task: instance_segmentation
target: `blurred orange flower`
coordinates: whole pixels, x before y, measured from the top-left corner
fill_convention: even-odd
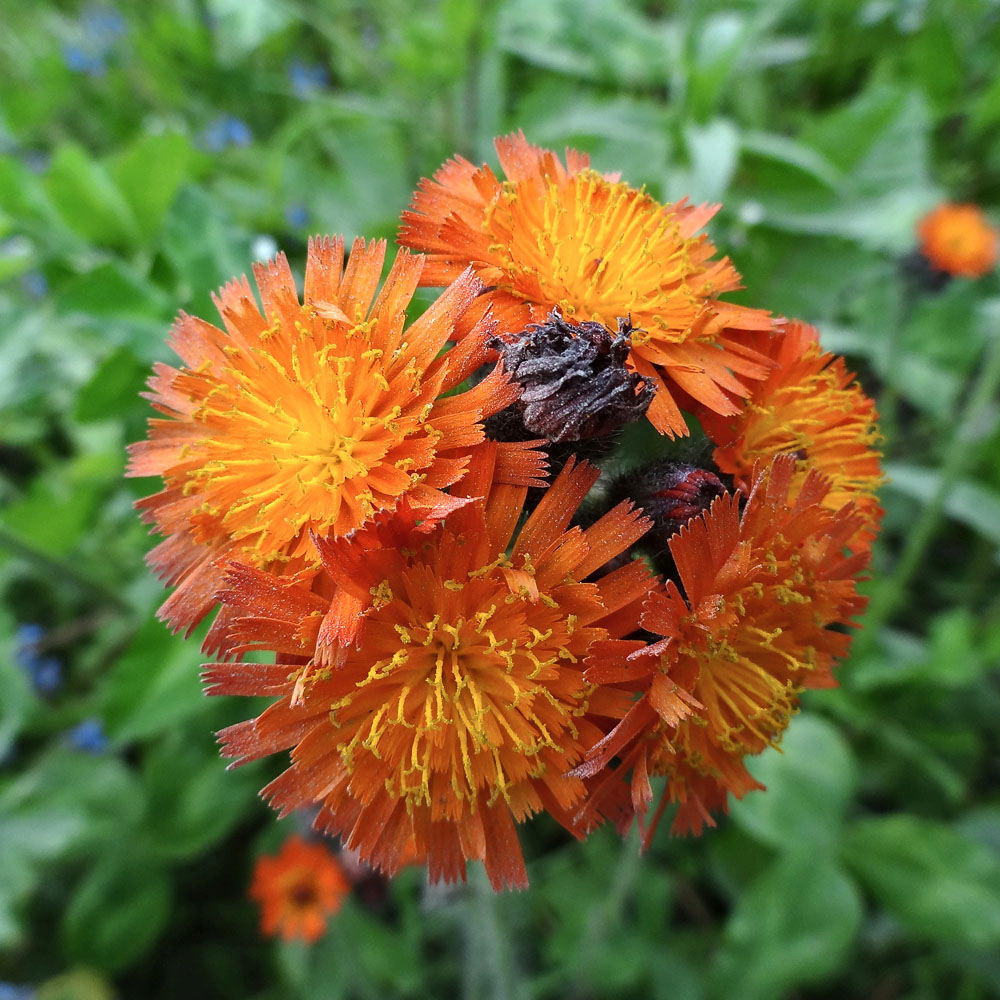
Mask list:
[[[301,939],[312,944],[323,934],[329,917],[337,913],[350,889],[350,884],[337,860],[328,848],[318,843],[310,843],[294,834],[287,839],[277,856],[260,856],[256,862],[249,895],[261,905],[261,933],[268,936],[280,935],[286,940]]]
[[[232,626],[240,647],[276,650],[275,665],[218,663],[205,668],[208,693],[277,696],[278,700],[258,718],[222,731],[223,755],[246,762],[290,747],[292,766],[262,793],[283,813],[313,802],[321,807],[316,825],[341,837],[364,860],[391,876],[411,857],[426,858],[431,881],[463,878],[467,860],[481,860],[495,888],[528,884],[515,824],[544,809],[574,833],[587,785],[567,773],[628,709],[628,694],[585,683],[582,663],[593,641],[620,637],[637,628],[640,605],[653,584],[649,569],[639,560],[595,578],[595,573],[643,534],[649,523],[624,502],[585,530],[568,523],[598,475],[594,468],[571,459],[517,532],[526,489],[489,486],[493,472],[481,454],[470,473],[469,491],[489,497],[463,507],[426,532],[396,517],[348,537],[319,542],[325,574],[369,603],[360,644],[344,648],[336,666],[324,666],[316,648],[325,607],[320,597],[245,566],[233,568],[223,599],[241,615]]]
[[[310,241],[302,304],[284,255],[254,269],[264,308],[261,313],[246,278],[225,285],[216,300],[226,330],[182,313],[174,327],[172,345],[186,366],[157,365],[148,396],[164,417],[150,421],[149,440],[131,446],[130,476],[162,475],[165,489],[138,504],[165,539],[149,555],[150,564],[167,583],[178,587],[159,612],[175,629],[192,629],[213,607],[227,558],[286,574],[315,570],[319,562],[308,533],[344,535],[360,527],[378,512],[393,510],[404,496],[410,509],[427,518],[440,517],[463,502],[442,492],[464,476],[472,449],[485,439],[481,420],[515,400],[518,391],[498,369],[470,391],[448,396],[483,360],[490,323],[479,323],[460,348],[437,356],[481,286],[471,274],[461,275],[420,318],[404,329],[405,316],[424,261],[401,250],[377,296],[386,243],[356,241],[345,270],[343,240],[338,238]],[[499,474],[514,482],[530,482],[543,468],[541,457],[522,444],[503,446],[510,462]],[[206,649],[220,649],[224,623],[210,634]]]
[[[973,204],[942,203],[922,218],[918,225],[922,253],[933,266],[939,270],[955,276],[980,277],[994,268],[997,262],[1000,234],[987,221],[981,209]]]
[[[520,133],[495,140],[505,180],[500,181],[486,165],[477,168],[459,156],[443,165],[432,180],[423,180],[402,220],[399,242],[430,255],[421,283],[446,285],[471,265],[487,289],[485,295],[503,335],[516,335],[532,323],[542,323],[554,307],[570,322],[596,321],[616,331],[619,318],[630,318],[632,324],[630,366],[658,387],[647,414],[657,429],[672,436],[689,433],[673,395],[675,386],[722,415],[738,411],[731,398],[749,394],[748,381],[765,377],[769,363],[746,343],[746,330],[770,330],[773,322],[766,312],[719,301],[719,294],[741,287],[739,276],[729,259],[713,260],[714,246],[700,231],[719,206],[662,205],[643,191],[591,170],[586,155],[567,149],[565,167],[553,152],[530,145]]]
[[[666,775],[667,784],[660,810],[671,801],[680,803],[673,830],[699,832],[704,824],[714,825],[711,812],[726,808],[728,793],[740,797],[758,785],[746,769],[743,759],[779,742],[804,689],[835,686],[831,669],[849,651],[850,637],[845,630],[867,603],[856,591],[856,579],[867,564],[868,552],[844,555],[845,544],[858,530],[862,519],[850,504],[834,512],[823,505],[831,484],[819,473],[811,472],[791,498],[796,461],[781,455],[768,466],[758,464],[742,515],[738,493],[718,497],[706,513],[691,520],[669,542],[681,586],[671,580],[645,602],[641,627],[664,638],[648,646],[640,640],[600,641],[590,650],[585,678],[593,683],[631,686],[637,697],[625,718],[574,773],[584,777],[596,775],[617,756],[622,766],[603,777],[606,786],[631,767],[633,808],[642,815],[652,798],[651,775]],[[601,790],[595,789],[594,807],[600,808]],[[645,835],[651,838],[659,812]]]
[[[776,363],[766,380],[756,384],[737,415],[725,417],[704,408],[696,410],[704,430],[716,445],[713,458],[720,470],[734,477],[739,487],[749,490],[754,464],[790,452],[796,459],[790,497],[793,501],[810,470],[816,470],[830,479],[830,488],[822,503],[833,511],[853,500],[864,522],[853,546],[872,544],[883,512],[875,495],[883,479],[877,447],[880,440],[874,404],[847,369],[844,360],[822,350],[816,328],[793,320],[782,334],[753,334],[749,343]]]

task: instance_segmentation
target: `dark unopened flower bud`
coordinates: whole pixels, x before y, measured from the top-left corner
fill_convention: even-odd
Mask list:
[[[727,485],[716,473],[695,465],[673,461],[660,461],[618,478],[611,487],[609,501],[613,503],[627,496],[653,520],[653,527],[642,540],[642,546],[653,558],[661,572],[672,575],[672,564],[668,544],[671,537],[693,518],[707,510],[715,499],[728,491]]]
[[[609,435],[643,416],[655,393],[653,384],[626,367],[632,328],[628,320],[619,318],[617,334],[613,334],[597,322],[568,323],[555,308],[544,323],[532,324],[513,341],[496,339],[492,345],[502,356],[505,368],[522,387],[522,395],[516,404],[525,427],[532,436],[543,437],[553,442],[571,442]]]

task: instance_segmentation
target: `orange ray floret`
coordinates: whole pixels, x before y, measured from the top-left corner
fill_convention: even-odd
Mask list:
[[[832,511],[852,501],[863,519],[862,529],[851,545],[870,545],[876,535],[883,512],[876,495],[882,481],[876,407],[847,370],[844,359],[822,350],[816,328],[793,320],[782,334],[753,334],[750,343],[776,364],[766,380],[757,384],[737,415],[724,417],[703,407],[697,410],[703,428],[716,445],[713,459],[721,471],[733,476],[740,487],[749,490],[754,464],[787,452],[797,458],[791,493],[793,500],[810,470],[817,470],[830,480],[830,489],[823,502]]]
[[[402,220],[400,243],[427,253],[431,259],[421,279],[424,284],[446,284],[471,265],[488,290],[486,294],[503,335],[513,335],[544,319],[556,307],[569,322],[595,321],[614,331],[619,318],[630,318],[633,328],[630,367],[653,380],[659,390],[647,414],[654,426],[671,436],[689,433],[673,396],[676,387],[723,415],[737,412],[730,395],[747,396],[748,382],[764,377],[769,364],[745,343],[746,330],[770,330],[773,322],[765,312],[718,301],[719,294],[741,287],[739,276],[729,259],[712,260],[716,248],[700,230],[719,206],[662,205],[643,191],[590,170],[587,156],[568,149],[565,167],[553,152],[533,146],[520,133],[495,140],[505,180],[500,181],[486,165],[477,168],[459,156],[445,164],[431,180],[423,180]]]
[[[586,782],[566,774],[629,708],[626,693],[596,688],[583,681],[584,659],[593,641],[616,638],[636,628],[641,604],[653,585],[648,568],[639,560],[599,577],[595,572],[639,538],[649,523],[624,502],[586,530],[569,526],[570,518],[598,475],[595,469],[571,459],[516,535],[513,531],[527,491],[502,486],[422,533],[398,517],[377,525],[381,545],[367,540],[362,558],[351,564],[354,536],[320,543],[325,566],[346,564],[358,594],[375,595],[365,619],[363,643],[346,648],[336,665],[324,665],[316,649],[324,615],[319,597],[285,580],[285,598],[256,596],[261,571],[236,566],[222,598],[243,614],[233,625],[234,637],[245,647],[264,646],[278,653],[275,666],[220,663],[205,668],[209,693],[278,696],[278,700],[258,718],[221,732],[224,755],[244,762],[290,748],[292,765],[262,793],[284,814],[303,805],[319,805],[318,826],[338,835],[367,862],[392,875],[410,851],[426,859],[431,880],[463,878],[467,860],[481,860],[495,888],[526,886],[527,879],[515,824],[544,809],[577,834],[574,818],[586,794]]]
[[[1000,233],[989,224],[980,208],[973,204],[942,203],[918,222],[918,232],[921,242],[921,251],[931,264],[940,271],[956,276],[979,277],[989,272],[996,266],[1000,247]]]
[[[405,327],[405,313],[423,268],[423,259],[401,251],[378,292],[386,243],[355,241],[346,270],[342,238],[310,241],[302,303],[284,255],[254,269],[264,311],[260,312],[246,278],[226,284],[216,299],[225,330],[183,313],[173,328],[172,345],[185,367],[157,365],[148,396],[164,417],[150,421],[149,439],[131,446],[130,476],[162,475],[165,489],[138,504],[166,540],[151,552],[149,562],[167,583],[179,586],[160,611],[175,629],[190,629],[213,608],[227,558],[286,574],[315,571],[318,561],[308,533],[340,536],[361,527],[380,511],[392,511],[403,497],[418,517],[437,518],[465,501],[442,492],[464,476],[471,451],[485,440],[481,421],[515,399],[518,391],[498,369],[468,393],[446,396],[482,361],[492,324],[482,320],[460,347],[438,356],[481,286],[471,273],[462,274],[418,320]],[[516,445],[507,447],[507,481],[528,482],[541,468]],[[209,648],[219,648],[218,628],[209,638]]]
[[[795,462],[791,456],[780,456],[768,467],[758,464],[742,515],[739,494],[725,494],[675,535],[669,546],[680,578],[646,600],[641,619],[643,628],[664,638],[647,646],[637,639],[596,643],[588,658],[587,681],[631,688],[637,697],[628,714],[576,773],[585,777],[595,775],[617,755],[622,765],[604,779],[612,785],[617,774],[631,767],[633,807],[644,814],[652,797],[650,775],[666,775],[667,783],[661,808],[669,802],[680,803],[673,830],[699,832],[704,824],[715,825],[710,813],[726,808],[729,793],[739,797],[759,786],[744,766],[744,758],[777,744],[797,707],[802,689],[835,686],[831,669],[848,652],[850,637],[844,630],[863,609],[867,600],[857,594],[856,582],[868,559],[867,551],[845,556],[845,546],[862,521],[850,503],[834,513],[822,504],[831,486],[819,473],[811,473],[791,500]],[[593,801],[600,808],[600,791]]]
[[[337,913],[350,889],[350,884],[340,865],[329,849],[320,844],[308,842],[298,836],[288,837],[277,856],[262,856],[257,859],[249,895],[261,905],[261,933],[268,936],[279,935],[286,940],[301,939],[312,944],[323,934],[329,917]]]

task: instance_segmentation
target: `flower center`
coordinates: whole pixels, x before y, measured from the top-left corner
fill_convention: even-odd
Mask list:
[[[413,435],[421,433],[425,407],[411,413],[420,390],[419,380],[411,379],[412,385],[391,387],[377,367],[379,352],[365,351],[365,341],[354,328],[340,335],[336,353],[322,343],[317,318],[309,325],[304,320],[291,331],[280,328],[268,341],[268,351],[230,349],[228,366],[216,376],[203,375],[212,382],[193,418],[206,435],[189,446],[184,468],[184,490],[204,498],[198,514],[206,537],[215,537],[220,527],[242,544],[241,557],[257,565],[312,554],[307,529],[344,534],[358,527],[377,510],[393,506],[398,495],[410,486],[418,463],[411,455]]]
[[[465,802],[475,802],[484,791],[489,805],[501,797],[518,809],[516,785],[542,775],[555,761],[562,761],[578,737],[572,714],[581,708],[583,684],[573,682],[556,663],[574,659],[565,646],[565,624],[552,613],[552,627],[528,627],[522,599],[505,602],[510,593],[484,581],[463,585],[471,592],[446,622],[439,613],[422,620],[414,607],[400,621],[398,600],[384,610],[396,612],[395,622],[369,620],[368,636],[388,636],[388,625],[398,637],[393,653],[376,661],[355,691],[333,706],[333,717],[345,740],[338,746],[346,766],[353,771],[373,765],[365,751],[376,759],[381,781],[393,796],[405,797],[408,807],[429,806],[436,817],[458,816]]]
[[[293,907],[297,909],[308,909],[314,907],[318,904],[318,897],[314,882],[309,877],[304,877],[292,885],[288,892],[288,898]]]
[[[496,239],[491,249],[508,280],[498,286],[526,300],[556,304],[567,318],[578,322],[593,320],[615,329],[618,318],[632,316],[635,327],[634,343],[641,344],[651,331],[671,330],[673,340],[680,340],[699,310],[695,295],[686,288],[686,279],[693,269],[688,253],[692,240],[682,237],[676,215],[643,192],[589,171],[572,177],[563,188],[549,179],[543,196],[522,189],[536,181],[506,182],[500,197],[485,213],[483,226]],[[669,308],[664,307],[663,295],[670,296]],[[657,295],[658,303],[650,303],[650,295]],[[655,304],[655,315],[645,311]]]

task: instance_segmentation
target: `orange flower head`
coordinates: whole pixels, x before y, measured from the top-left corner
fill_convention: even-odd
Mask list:
[[[430,255],[422,280],[428,284],[445,284],[471,265],[489,291],[485,293],[504,335],[515,335],[558,308],[565,319],[575,322],[595,321],[614,331],[620,319],[629,318],[633,328],[630,359],[631,368],[652,380],[659,389],[647,414],[656,427],[671,436],[689,433],[672,393],[675,386],[724,415],[737,411],[728,393],[746,396],[748,380],[763,378],[769,366],[743,343],[746,330],[771,329],[772,321],[765,312],[720,302],[718,295],[740,287],[738,274],[728,259],[712,260],[716,248],[700,230],[719,206],[662,205],[643,191],[589,169],[587,156],[568,149],[565,167],[554,153],[531,145],[519,133],[495,141],[506,180],[500,181],[486,165],[477,168],[459,156],[445,164],[431,180],[423,180],[403,218],[399,242]]]
[[[703,429],[715,443],[714,460],[720,470],[733,476],[743,490],[749,489],[755,464],[786,452],[797,458],[790,496],[794,499],[811,469],[828,477],[831,486],[822,503],[834,511],[853,501],[864,522],[852,546],[870,545],[876,536],[883,511],[876,497],[882,481],[876,407],[847,370],[843,359],[822,351],[815,327],[793,320],[784,333],[756,334],[751,343],[776,364],[766,379],[756,385],[737,415],[725,417],[704,408],[698,410]]]
[[[768,466],[758,463],[742,515],[739,494],[725,494],[675,535],[669,546],[680,578],[651,595],[643,608],[641,626],[663,639],[647,646],[636,640],[599,642],[590,652],[586,679],[594,683],[632,685],[637,697],[628,714],[576,773],[585,776],[596,774],[616,755],[632,770],[633,806],[642,814],[652,797],[649,775],[667,775],[664,803],[680,802],[673,829],[698,832],[704,824],[714,825],[710,811],[725,808],[729,792],[740,797],[759,786],[744,767],[744,759],[778,743],[797,707],[802,689],[834,686],[832,667],[848,652],[850,637],[839,627],[851,625],[867,601],[857,594],[856,582],[868,559],[867,551],[845,555],[845,546],[862,521],[850,503],[835,512],[823,505],[831,484],[816,471],[793,493],[795,460],[781,455]]]
[[[943,203],[922,218],[918,224],[918,232],[921,242],[921,252],[935,268],[948,274],[975,278],[986,274],[996,266],[1000,241],[997,230],[989,225],[981,209],[973,204],[961,204]]]
[[[261,907],[261,933],[268,936],[279,935],[286,940],[301,939],[312,944],[323,934],[329,917],[337,913],[350,889],[350,885],[340,865],[329,849],[319,843],[310,843],[298,836],[290,836],[276,856],[262,856],[257,859],[249,894]]]
[[[234,629],[243,646],[276,650],[275,666],[218,663],[206,668],[210,694],[267,694],[280,698],[258,718],[223,731],[224,755],[246,761],[291,747],[291,767],[263,791],[283,814],[308,803],[320,806],[317,823],[388,875],[394,874],[409,854],[426,859],[431,880],[464,878],[466,860],[481,859],[495,888],[528,884],[515,824],[544,809],[572,831],[587,785],[566,774],[628,709],[627,693],[596,688],[583,681],[583,661],[592,642],[633,631],[651,583],[649,571],[639,560],[590,581],[593,574],[642,535],[648,523],[625,502],[586,530],[568,525],[577,506],[597,478],[596,469],[570,461],[513,538],[526,490],[501,486],[423,534],[397,517],[351,537],[319,542],[325,571],[341,586],[377,596],[365,619],[364,638],[333,667],[317,662],[315,647],[325,604],[318,596],[287,580],[279,593],[272,577],[244,566],[233,569],[223,600],[239,607]]]
[[[284,255],[254,269],[264,309],[259,310],[246,278],[223,287],[216,300],[225,330],[183,313],[173,328],[172,344],[185,367],[156,366],[149,396],[163,417],[151,421],[149,439],[131,447],[131,476],[162,475],[166,489],[140,502],[146,517],[168,538],[150,553],[150,563],[168,583],[180,585],[160,612],[174,627],[190,629],[213,607],[227,558],[287,574],[315,570],[319,562],[308,533],[341,536],[361,527],[380,511],[393,511],[402,499],[421,516],[438,517],[461,502],[441,491],[464,477],[471,449],[484,440],[481,420],[512,402],[518,391],[499,370],[469,392],[446,396],[482,361],[491,325],[482,321],[460,348],[437,356],[481,287],[471,273],[464,274],[417,320],[405,328],[405,314],[424,263],[420,258],[401,251],[376,297],[386,244],[355,242],[346,270],[341,238],[310,241],[302,303]]]

